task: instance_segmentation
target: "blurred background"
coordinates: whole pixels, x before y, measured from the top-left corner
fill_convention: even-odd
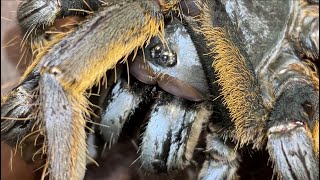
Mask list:
[[[26,51],[24,54],[20,47],[21,38],[19,29],[17,25],[16,16],[16,11],[19,1],[15,0],[1,0],[1,97],[5,94],[11,89],[16,86],[23,71],[30,61],[30,54]],[[12,160],[12,171],[10,165],[10,156],[11,158],[10,150],[11,150],[9,146],[2,142],[1,143],[1,180],[18,180],[22,179],[26,180],[33,179],[33,175],[31,167],[27,166],[21,158],[17,154]],[[17,65],[21,58],[21,62],[19,66]]]

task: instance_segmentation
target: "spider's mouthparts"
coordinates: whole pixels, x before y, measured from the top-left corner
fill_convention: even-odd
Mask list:
[[[285,133],[289,131],[293,130],[299,127],[303,127],[305,124],[304,122],[300,121],[293,121],[295,122],[290,122],[285,124],[281,124],[276,126],[271,127],[269,130],[269,134],[281,133]]]
[[[173,20],[170,24],[167,24],[165,32],[167,44],[163,44],[158,37],[153,38],[145,49],[142,55],[138,55],[134,61],[130,65],[130,73],[140,81],[152,85],[158,84],[160,88],[174,95],[190,101],[199,102],[208,99],[209,89],[203,68],[195,46],[191,38],[183,24],[177,20]]]

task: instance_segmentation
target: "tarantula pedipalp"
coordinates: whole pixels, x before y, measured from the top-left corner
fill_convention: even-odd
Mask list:
[[[255,1],[254,6],[250,3],[238,0],[236,4],[231,1],[196,1],[199,9],[193,12],[198,14],[197,18],[183,17],[189,30],[209,82],[209,89],[213,97],[222,97],[225,106],[216,101],[212,104],[223,118],[212,125],[222,127],[223,131],[216,131],[216,127],[211,128],[211,133],[220,132],[219,137],[229,137],[241,146],[252,143],[255,148],[262,148],[266,143],[275,163],[275,169],[284,179],[291,178],[315,179],[319,176],[318,161],[318,146],[315,142],[318,137],[318,123],[319,102],[314,100],[318,98],[318,74],[312,72],[308,66],[299,59],[305,57],[317,61],[318,40],[313,31],[318,31],[317,16],[307,11],[311,6],[318,12],[318,5],[311,5],[303,1],[279,1],[271,3]],[[84,130],[85,122],[83,116],[88,106],[83,93],[97,81],[123,57],[127,56],[135,49],[157,35],[163,40],[163,30],[164,18],[162,13],[168,13],[179,1],[168,1],[167,5],[162,1],[158,4],[151,1],[107,1],[108,3],[72,33],[61,39],[41,54],[27,73],[23,83],[12,93],[2,107],[2,116],[19,117],[34,115],[45,125],[51,176],[56,178],[67,177],[81,177],[84,173],[85,135]],[[210,133],[208,138],[208,149],[212,150],[200,177],[206,178],[219,176],[215,169],[218,160],[223,154],[223,148],[218,148],[210,143],[218,144]],[[16,105],[17,100],[24,102],[35,101],[24,93],[30,94],[39,83],[40,93],[35,99],[41,106],[34,108]],[[6,119],[0,124],[14,127],[1,132],[15,135],[11,139],[26,135],[21,131],[12,131],[15,127]],[[49,6],[59,10],[60,4],[50,2]],[[28,1],[25,6],[35,7],[34,1]],[[232,164],[229,159],[224,162],[228,169]],[[70,137],[60,136],[64,131],[69,132]],[[304,153],[308,161],[303,161],[300,151]],[[65,156],[57,151],[58,147],[65,151]],[[32,18],[35,12],[21,19]],[[62,166],[61,161],[66,159],[67,163]],[[94,48],[86,46],[89,44],[95,44]],[[64,127],[60,121],[67,122]],[[283,147],[279,151],[278,144]],[[285,107],[286,102],[291,108]],[[220,85],[215,84],[215,78]],[[128,21],[130,18],[137,21]],[[305,167],[301,172],[300,167]],[[54,107],[57,103],[60,107]],[[52,159],[54,153],[56,158]]]

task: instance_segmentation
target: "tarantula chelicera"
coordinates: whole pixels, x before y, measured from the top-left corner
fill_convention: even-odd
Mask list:
[[[26,38],[36,55],[34,62],[25,73],[19,86],[13,90],[3,99],[1,107],[1,138],[13,146],[19,144],[26,147],[41,140],[42,144],[34,144],[47,156],[44,169],[52,179],[80,179],[84,178],[87,152],[86,122],[101,124],[95,128],[102,134],[106,143],[110,146],[116,143],[130,117],[151,104],[151,109],[142,123],[147,124],[142,136],[139,159],[143,168],[154,173],[171,173],[188,165],[192,159],[200,136],[205,136],[206,155],[198,179],[236,179],[240,156],[238,152],[240,148],[267,149],[274,164],[274,172],[282,179],[317,179],[319,175],[319,100],[319,78],[317,62],[319,58],[319,5],[317,1],[294,0],[273,1],[243,0],[162,0],[152,1],[126,0],[112,1],[29,0],[21,3],[18,12],[18,20]],[[106,90],[101,90],[98,102],[89,101],[90,91],[94,85],[109,82],[111,75],[109,71],[119,65],[120,61],[128,63],[133,82],[126,82],[122,73],[117,73],[118,79],[113,85],[108,85]],[[86,17],[77,26],[64,33],[50,35],[46,32],[57,18],[78,14]],[[100,110],[99,117],[90,119],[94,107],[93,103],[98,104]],[[81,8],[80,12],[70,11]]]

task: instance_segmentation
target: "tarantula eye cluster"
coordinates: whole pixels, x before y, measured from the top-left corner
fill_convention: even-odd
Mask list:
[[[319,14],[319,3],[293,0],[268,1],[252,0],[252,4],[245,0],[158,0],[154,1],[100,0],[81,1],[77,0],[61,0],[52,2],[41,0],[27,0],[18,8],[18,21],[28,40],[38,53],[29,69],[25,73],[19,86],[11,91],[1,104],[1,138],[15,148],[18,144],[25,147],[41,144],[40,150],[34,150],[35,157],[40,151],[47,156],[42,175],[48,174],[53,179],[83,179],[86,173],[87,149],[95,149],[93,153],[89,152],[93,159],[104,160],[105,149],[114,147],[128,137],[135,143],[138,156],[136,163],[146,171],[151,173],[173,175],[191,166],[199,180],[230,180],[242,176],[241,168],[246,166],[245,152],[267,149],[275,173],[282,179],[299,179],[314,180],[319,178],[319,76],[318,67],[319,55],[318,36],[314,33],[319,31]],[[66,33],[61,33],[45,40],[48,30],[56,19],[73,15],[84,16],[79,25]],[[93,13],[75,13],[67,10],[76,8]],[[89,145],[97,139],[101,141],[97,149]],[[27,119],[25,124],[14,119]],[[307,56],[309,65],[302,60]],[[94,132],[86,131],[86,126]]]
[[[162,53],[162,49],[163,51],[162,46],[158,45],[156,47],[152,48],[151,49],[151,58],[159,58],[161,53]]]
[[[171,50],[167,48],[164,48],[162,44],[159,44],[154,47],[150,49],[150,53],[151,57],[149,58],[153,59],[160,65],[168,67],[171,67],[176,65],[177,61],[176,53]]]

